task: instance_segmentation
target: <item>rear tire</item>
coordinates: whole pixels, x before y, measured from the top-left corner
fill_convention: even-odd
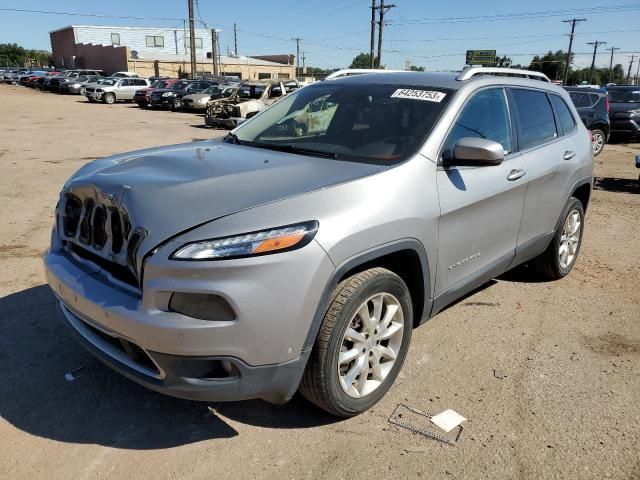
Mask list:
[[[551,280],[556,280],[565,277],[572,269],[577,259],[581,245],[584,228],[584,209],[581,202],[576,197],[571,197],[568,202],[564,210],[556,227],[556,231],[550,244],[546,250],[532,261],[532,266],[544,277]],[[575,231],[576,221],[579,222]]]
[[[300,385],[300,391],[310,402],[336,416],[350,417],[365,411],[377,403],[388,391],[398,375],[406,356],[410,342],[413,322],[412,304],[409,291],[403,280],[391,271],[381,268],[373,268],[352,276],[342,281],[333,291],[329,308],[323,320]]]
[[[591,131],[592,139],[592,151],[594,157],[599,155],[603,150],[606,143],[606,135],[602,130],[598,129],[594,129]]]

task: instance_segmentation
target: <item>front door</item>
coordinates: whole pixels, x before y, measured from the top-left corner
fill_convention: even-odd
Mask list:
[[[444,144],[443,155],[449,155],[457,141],[465,137],[485,138],[500,143],[505,151],[505,159],[501,164],[495,166],[438,168],[436,176],[441,213],[439,228],[439,249],[435,295],[453,295],[479,279],[481,283],[496,272],[506,269],[513,258],[522,216],[527,180],[524,160],[520,154],[514,152],[512,120],[509,109],[505,89],[495,87],[478,91],[464,105]]]

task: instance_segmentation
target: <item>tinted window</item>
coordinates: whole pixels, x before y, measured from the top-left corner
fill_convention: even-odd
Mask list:
[[[572,101],[577,108],[584,108],[591,107],[594,103],[591,98],[589,94],[582,92],[569,92],[570,97]]]
[[[514,89],[513,94],[517,110],[520,125],[519,136],[521,149],[530,148],[544,143],[554,139],[557,135],[554,115],[546,93],[539,91],[519,89]]]
[[[608,91],[609,98],[610,102],[615,103],[640,103],[640,89],[637,87],[633,87],[628,89],[612,89]]]
[[[568,134],[572,132],[576,127],[575,120],[569,108],[566,104],[564,100],[560,97],[556,95],[550,95],[551,102],[558,118],[559,122],[564,134]]]
[[[509,114],[503,89],[491,89],[477,93],[466,103],[456,121],[446,141],[443,153],[444,158],[450,158],[455,144],[462,138],[468,137],[489,139],[501,143],[506,153],[510,153],[512,149]]]

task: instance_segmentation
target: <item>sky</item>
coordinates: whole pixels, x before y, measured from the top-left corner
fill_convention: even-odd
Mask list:
[[[457,70],[464,66],[466,49],[496,49],[499,56],[506,55],[516,63],[528,65],[533,55],[545,53],[549,50],[567,49],[570,26],[561,21],[575,17],[588,19],[577,25],[574,42],[575,62],[578,67],[590,66],[593,49],[587,42],[606,41],[596,58],[596,66],[608,67],[610,58],[606,48],[618,46],[613,63],[622,63],[626,71],[632,54],[640,55],[640,1],[622,0],[599,1],[587,0],[539,0],[535,2],[493,0],[483,1],[465,0],[430,2],[423,0],[385,0],[396,5],[385,16],[382,63],[389,69],[404,69],[407,64],[425,67],[426,71]],[[369,51],[370,40],[371,0],[242,0],[235,2],[215,0],[197,0],[196,26],[220,29],[221,52],[233,51],[233,23],[237,24],[239,55],[265,55],[297,52],[294,38],[300,38],[300,51],[305,53],[305,65],[326,68],[346,68],[357,53]],[[186,0],[112,0],[106,1],[78,0],[0,0],[0,43],[17,43],[27,48],[50,50],[49,31],[69,25],[93,25],[182,27],[184,18],[188,16]],[[121,19],[6,11],[2,8],[141,17],[137,19]]]

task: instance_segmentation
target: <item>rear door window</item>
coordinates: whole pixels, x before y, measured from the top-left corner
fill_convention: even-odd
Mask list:
[[[519,126],[518,136],[520,149],[528,149],[545,143],[554,140],[557,136],[554,114],[546,92],[523,89],[512,89],[512,92],[516,107]]]
[[[500,143],[503,147],[506,154],[512,153],[512,147],[510,118],[504,91],[501,87],[485,90],[474,95],[464,106],[445,142],[443,153],[443,158],[451,158],[453,149],[456,143],[462,138],[468,137],[488,139]]]
[[[558,118],[562,130],[565,135],[569,134],[576,129],[576,122],[569,108],[565,102],[560,96],[556,95],[550,95],[551,102]]]

